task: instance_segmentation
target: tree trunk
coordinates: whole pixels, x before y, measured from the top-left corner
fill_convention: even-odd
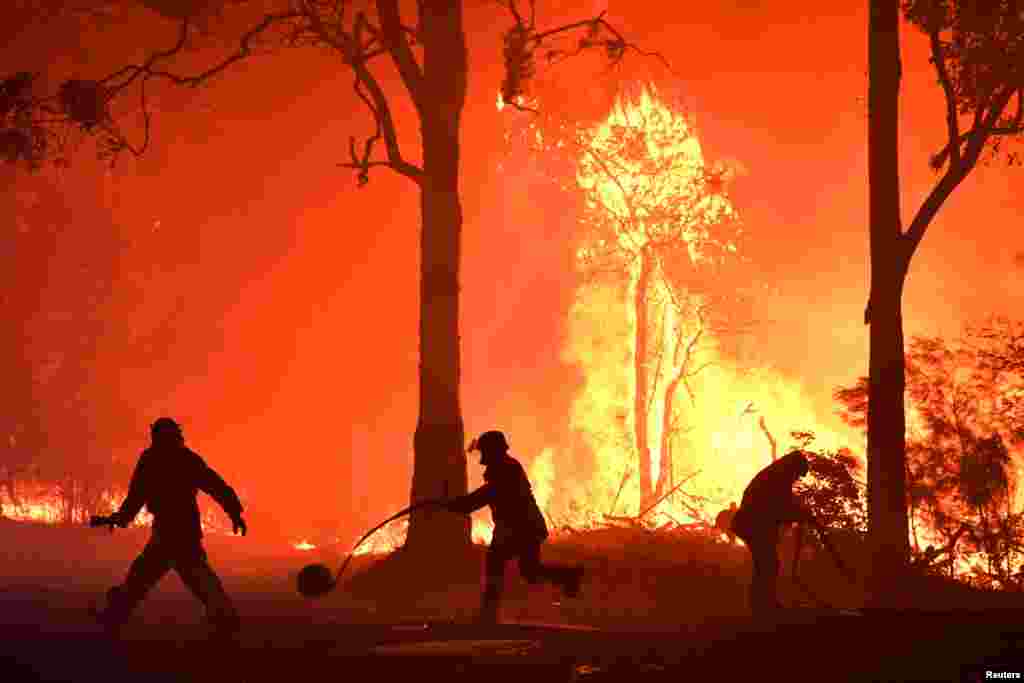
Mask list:
[[[909,553],[905,474],[904,353],[901,302],[909,255],[904,247],[901,231],[898,163],[898,101],[901,73],[899,45],[899,4],[891,0],[871,0],[869,23],[869,163],[871,288],[866,318],[870,326],[868,431],[868,492],[869,534],[872,551],[871,604],[878,606],[895,606],[899,599],[898,581],[905,571]]]
[[[656,389],[649,384],[648,359],[648,298],[653,267],[653,259],[645,248],[639,256],[639,274],[634,295],[634,306],[636,323],[634,364],[635,376],[634,409],[634,433],[638,462],[640,493],[640,510],[644,509],[654,500],[652,486],[651,457],[649,439],[648,409],[650,393]]]
[[[664,491],[671,487],[672,469],[673,462],[671,449],[672,421],[674,413],[675,398],[683,377],[684,368],[680,368],[672,378],[666,387],[664,401],[664,411],[662,417],[662,422],[659,475],[653,499],[660,497]]]
[[[419,415],[414,440],[414,464],[411,491],[411,502],[462,495],[468,490],[464,430],[460,402],[459,277],[461,250],[462,211],[459,197],[460,123],[466,92],[467,61],[461,2],[427,0],[420,5],[424,48],[422,102],[420,114],[423,149],[420,315],[420,352]],[[411,552],[425,551],[430,553],[468,551],[471,546],[469,518],[424,509],[411,515],[406,546]]]

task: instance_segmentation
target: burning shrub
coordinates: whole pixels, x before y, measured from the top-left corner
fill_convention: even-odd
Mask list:
[[[968,330],[963,340],[952,343],[940,338],[915,337],[907,347],[907,476],[913,564],[925,572],[943,571],[975,585],[1011,586],[1024,549],[1024,534],[1014,496],[1018,485],[1013,455],[1021,454],[1024,386],[1020,326],[997,320],[978,330]],[[843,407],[843,419],[852,426],[866,427],[868,380],[862,377],[856,385],[838,390],[834,397]]]
[[[867,531],[867,519],[865,501],[862,491],[862,485],[854,475],[861,469],[860,463],[849,449],[841,448],[835,451],[816,451],[809,448],[815,436],[809,432],[794,432],[793,435],[808,456],[811,477],[797,483],[794,490],[799,500],[814,513],[816,517],[824,526],[862,532]]]

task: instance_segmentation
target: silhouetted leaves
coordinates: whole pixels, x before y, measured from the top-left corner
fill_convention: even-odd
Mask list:
[[[505,65],[505,76],[501,86],[501,92],[503,100],[508,103],[515,103],[522,97],[526,95],[527,83],[534,75],[536,71],[533,54],[532,35],[534,31],[532,27],[517,23],[506,32],[503,38],[504,45],[503,54]],[[547,56],[549,61],[553,60],[551,51]]]
[[[907,461],[908,502],[915,538],[929,527],[937,536],[940,547],[954,542],[953,552],[967,551],[978,553],[985,559],[987,580],[1004,575],[1022,540],[1008,506],[1014,483],[1013,456],[1007,444],[1017,446],[1024,436],[1024,355],[1024,324],[994,318],[977,330],[969,330],[962,340],[952,343],[940,338],[918,337],[911,340],[906,351],[906,398],[908,414]],[[867,412],[867,378],[860,378],[855,385],[838,389],[833,393],[844,422],[865,429]],[[914,548],[920,562],[928,564],[920,548]]]
[[[969,451],[960,456],[959,469],[960,473],[958,485],[960,495],[970,507],[979,510],[1005,500],[1009,489],[1009,475],[1010,455],[1000,436],[995,434],[987,438],[974,440]]]
[[[968,137],[976,137],[988,146],[991,158],[997,157],[1002,150],[1003,136],[1019,136],[1022,131],[1022,90],[1024,86],[1024,13],[1016,0],[959,1],[951,0],[905,0],[902,4],[905,17],[929,36],[932,54],[929,60],[935,67],[949,105],[958,116],[977,115],[969,134],[961,132],[961,140],[950,140],[945,148],[930,159],[930,168],[939,172],[951,158],[950,151],[970,142]],[[1008,153],[1008,165],[1020,164],[1020,158],[1017,153]],[[1017,100],[1012,112],[1006,108],[1012,97]]]
[[[819,452],[811,449],[815,434],[808,432],[793,432],[791,435],[808,457],[810,476],[798,482],[794,487],[794,492],[803,505],[812,511],[818,521],[828,527],[860,531],[867,531],[866,503],[861,485],[855,475],[861,470],[859,460],[847,449]]]

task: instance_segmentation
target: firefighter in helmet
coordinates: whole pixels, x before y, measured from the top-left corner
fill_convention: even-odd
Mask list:
[[[483,486],[468,494],[445,502],[446,509],[454,513],[468,514],[485,506],[490,506],[494,524],[493,538],[486,556],[486,579],[480,614],[481,622],[495,622],[498,618],[498,609],[503,586],[505,565],[508,561],[517,558],[521,574],[531,584],[544,581],[560,585],[567,597],[577,597],[584,572],[582,567],[570,567],[542,563],[540,559],[541,546],[548,536],[546,523],[533,495],[531,486],[523,467],[517,460],[509,455],[509,446],[503,433],[499,431],[488,431],[472,442],[468,451],[480,451],[480,464],[485,467]]]
[[[201,457],[186,447],[180,424],[163,416],[151,425],[151,445],[142,452],[131,478],[128,494],[117,512],[110,517],[114,525],[124,527],[130,524],[144,505],[153,516],[151,538],[141,553],[131,565],[124,583],[108,590],[106,606],[96,614],[100,623],[109,630],[119,629],[144,597],[167,572],[174,568],[188,588],[206,607],[208,620],[218,633],[233,633],[239,626],[238,615],[219,578],[209,564],[201,540],[203,536],[196,496],[199,489],[214,498],[232,520],[234,532],[245,535],[247,528],[242,515],[243,507],[235,492]]]

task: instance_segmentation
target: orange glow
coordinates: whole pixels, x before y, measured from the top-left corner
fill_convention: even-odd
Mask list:
[[[365,555],[388,554],[398,549],[404,544],[408,529],[408,518],[403,518],[392,523],[380,530],[364,542],[362,546],[355,551],[354,555]],[[471,536],[474,543],[481,544],[490,543],[493,532],[493,521],[474,515],[471,522]]]
[[[299,542],[329,546],[314,530],[321,519],[336,520],[344,551],[371,524],[408,502],[419,366],[420,206],[416,185],[381,167],[358,192],[353,175],[335,165],[347,160],[349,135],[361,143],[375,128],[333,55],[302,51],[302,65],[272,57],[225,73],[215,88],[184,89],[160,85],[151,152],[120,164],[116,175],[72,171],[49,191],[45,176],[11,181],[12,248],[5,308],[30,342],[10,335],[9,358],[21,343],[38,377],[47,430],[80,436],[82,426],[63,423],[55,407],[78,381],[58,370],[86,362],[88,421],[96,453],[128,457],[144,446],[146,422],[165,412],[184,421],[189,443],[242,494],[254,539],[269,530],[287,553]],[[674,442],[674,481],[699,471],[683,488],[698,514],[673,500],[660,506],[649,522],[711,520],[771,458],[760,416],[784,452],[791,429],[814,430],[819,448],[848,446],[862,458],[864,436],[833,418],[830,391],[867,371],[869,329],[860,322],[869,287],[865,79],[867,4],[832,3],[809,30],[806,13],[790,3],[626,3],[608,16],[644,49],[663,53],[677,75],[668,75],[658,61],[631,54],[617,68],[595,74],[574,58],[551,70],[559,106],[541,110],[589,122],[618,83],[649,76],[692,103],[701,136],[690,144],[694,163],[736,154],[754,171],[727,199],[758,239],[742,248],[783,293],[760,316],[772,323],[758,352],[773,365],[752,376],[708,342],[704,360],[716,362],[693,381],[695,404],[682,392],[674,405],[689,431]],[[597,287],[578,293],[572,266],[574,218],[561,191],[546,189],[521,167],[499,174],[500,118],[514,109],[493,92],[502,79],[501,36],[509,23],[500,10],[467,12],[467,31],[473,38],[467,107],[460,121],[462,374],[459,398],[465,424],[506,429],[552,527],[604,523],[604,514],[633,515],[641,508],[633,433],[630,290]],[[1024,265],[1012,230],[1024,208],[1013,173],[993,164],[956,190],[915,258],[904,301],[905,334],[954,334],[964,322],[992,312],[1018,313],[1024,305]],[[921,33],[902,29],[901,182],[907,212],[916,210],[937,180],[927,164],[946,134],[942,95]],[[174,29],[127,17],[104,28],[104,39],[56,46],[42,27],[8,31],[6,64],[53,64],[53,83],[66,73],[92,77],[96,64],[120,65],[127,53],[174,41]],[[390,72],[385,77],[403,153],[413,164],[423,161],[415,109]],[[64,516],[57,498],[22,496],[23,508],[0,502],[6,517],[52,523]],[[406,537],[401,521],[366,541],[359,554],[393,551]],[[78,318],[107,320],[91,355],[70,343],[80,335]],[[653,476],[660,475],[663,402],[649,414]],[[111,277],[99,306],[79,295],[83,282]],[[546,25],[579,18],[577,10],[549,3]],[[82,457],[82,449],[60,447],[47,454],[47,466]],[[477,513],[471,522],[475,543],[490,538],[488,513]],[[73,280],[81,265],[110,262],[110,270]],[[216,508],[203,527],[224,529],[225,517]],[[679,343],[669,335],[658,342],[668,355]],[[160,348],[164,335],[174,338],[174,354]],[[664,396],[667,374],[654,384],[656,397]],[[669,322],[680,321],[674,308],[662,309]],[[184,314],[172,318],[179,296]]]
[[[303,551],[314,550],[317,546],[314,545],[305,540],[301,540],[293,545],[293,548]]]

